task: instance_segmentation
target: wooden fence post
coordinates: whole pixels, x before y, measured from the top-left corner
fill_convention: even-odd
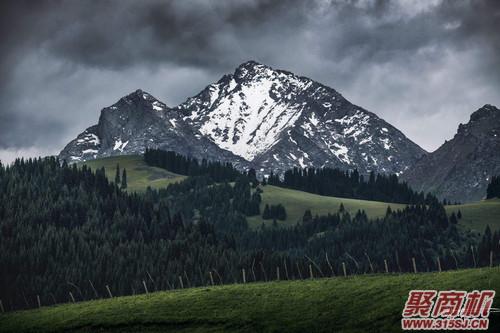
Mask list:
[[[211,285],[214,286],[214,281],[213,276],[211,271],[209,271],[210,281],[211,281]]]
[[[309,265],[310,279],[313,279],[314,278],[313,273],[312,266],[310,263]]]
[[[438,271],[441,272],[442,272],[442,269],[440,259],[438,255],[437,259]]]
[[[146,293],[147,295],[149,293],[145,280],[142,280],[143,285]]]
[[[400,273],[402,270],[400,265],[398,251],[395,252],[396,263],[398,267]]]
[[[69,291],[69,295],[72,302],[75,303],[75,299],[72,293],[70,292]]]
[[[490,267],[493,267],[493,251],[490,251],[490,257],[489,255],[490,263]]]
[[[333,277],[334,275],[335,277],[335,274],[333,268],[333,267],[330,262],[328,257],[328,253],[326,252],[325,251],[326,261],[331,271]]]
[[[181,288],[182,289],[184,289],[184,284],[183,283],[182,276],[179,275],[179,280]]]
[[[279,266],[277,266],[276,271],[277,282],[278,281],[280,281],[280,271]]]
[[[91,286],[91,288],[92,288],[96,298],[97,300],[99,297],[97,291],[94,287],[94,286],[90,279],[88,280]]]
[[[0,302],[0,310],[3,314],[5,312],[4,307],[1,299]]]
[[[252,261],[251,270],[254,283],[255,282],[257,281],[254,268],[255,264],[255,259],[254,257]]]
[[[38,306],[40,309],[41,306],[41,302],[40,297],[41,296],[37,295],[37,300]]]
[[[456,269],[458,270],[459,268],[458,261],[453,250],[451,250],[451,253],[456,265]]]
[[[298,262],[296,262],[296,266],[298,271],[299,277],[302,281],[303,278],[301,272],[300,267]]]
[[[246,282],[246,274],[245,269],[242,269],[242,273],[243,281],[244,285]]]
[[[222,278],[219,273],[216,269],[214,270],[217,275],[219,279],[219,284],[222,285],[223,285],[223,284]]]
[[[189,288],[191,287],[191,283],[186,271],[184,271],[184,275],[186,279],[187,285],[188,289]]]
[[[471,250],[474,266],[475,267],[477,267],[476,260],[475,258],[473,245],[471,245]]]
[[[384,265],[386,274],[387,273],[389,273],[387,260],[385,258],[384,261]]]
[[[268,278],[267,280],[267,275],[263,264],[262,261],[260,263],[261,269],[264,275],[265,280],[267,283]]]
[[[412,261],[414,272],[414,273],[418,273],[417,272],[416,262],[414,257],[412,257]]]
[[[347,274],[345,262],[342,262],[342,266],[344,275],[344,277],[347,277]]]
[[[305,258],[309,260],[311,264],[315,266],[322,277],[324,277],[324,275],[322,271],[320,266],[315,263],[311,258],[306,255]]]
[[[113,296],[110,289],[108,285],[106,285],[107,293],[108,291],[109,298],[113,298]]]
[[[365,252],[365,256],[367,257],[369,264],[371,272],[374,273],[374,268],[370,259],[369,254],[368,256],[367,252]]]
[[[167,278],[166,280],[167,286],[169,290],[175,289],[171,284]]]
[[[153,286],[155,291],[157,291],[157,289],[156,284],[152,278],[152,277],[148,271],[146,271],[146,275],[147,274],[149,279],[151,282]]]

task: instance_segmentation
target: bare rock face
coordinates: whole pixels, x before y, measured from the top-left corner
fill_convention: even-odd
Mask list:
[[[363,173],[371,171],[401,174],[427,153],[398,130],[371,112],[352,104],[333,89],[304,77],[249,61],[239,66],[233,74],[226,75],[177,107],[170,108],[147,93],[139,90],[123,98],[112,106],[102,110],[98,125],[89,128],[66,146],[59,156],[67,161],[79,161],[112,155],[142,153],[146,147],[160,148],[199,158],[229,161],[241,168],[253,167],[262,173],[279,172],[295,167],[336,167],[344,169],[357,169]]]
[[[449,200],[462,202],[479,200],[485,197],[487,186],[493,175],[500,175],[500,110],[491,105],[485,105],[472,114],[468,123],[464,125],[460,125],[453,139],[444,143],[440,148],[424,157],[404,174],[403,178],[409,182],[415,189],[433,193]]]
[[[149,94],[140,89],[120,99],[115,105],[102,109],[98,124],[87,129],[65,147],[60,154],[60,158],[69,162],[75,162],[116,155],[142,154],[147,147],[176,151],[184,155],[196,157],[201,159],[218,160],[232,162],[239,166],[244,160],[220,148],[214,143],[193,129],[190,124],[186,123],[179,114]]]

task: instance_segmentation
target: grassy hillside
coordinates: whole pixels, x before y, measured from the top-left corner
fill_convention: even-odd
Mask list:
[[[382,202],[352,199],[323,196],[315,194],[273,186],[267,185],[262,187],[263,192],[262,197],[261,211],[263,211],[265,204],[274,205],[281,203],[285,206],[288,218],[284,221],[278,221],[279,224],[286,225],[293,225],[302,220],[305,210],[310,209],[313,214],[324,215],[331,213],[336,213],[342,203],[347,211],[354,214],[360,209],[365,211],[369,217],[380,217],[385,215],[388,205],[394,210],[405,206],[398,204],[390,204]],[[267,223],[272,223],[271,219],[265,221],[258,217],[247,218],[251,226],[259,226],[262,222]]]
[[[500,230],[500,199],[492,199],[490,200],[485,200],[478,202],[470,203],[459,205],[455,205],[445,206],[448,213],[461,211],[462,215],[462,219],[459,223],[474,230],[482,233],[488,224],[492,230]]]
[[[359,209],[365,210],[369,217],[378,217],[384,215],[389,204],[395,210],[405,205],[390,203],[322,196],[305,192],[282,188],[274,186],[264,186],[263,188],[261,212],[266,204],[284,204],[288,216],[285,221],[278,221],[280,225],[287,226],[292,225],[301,219],[306,209],[311,209],[313,214],[324,214],[337,212],[341,202],[345,205],[346,210],[353,214]],[[104,167],[110,180],[114,180],[116,164],[127,169],[128,185],[129,191],[143,191],[149,186],[156,188],[166,187],[170,183],[184,179],[184,176],[169,172],[163,169],[149,166],[145,164],[141,156],[136,155],[118,156],[84,162],[93,169]],[[487,224],[493,229],[500,229],[500,199],[496,199],[467,204],[446,206],[448,213],[461,211],[463,218],[460,223],[479,232],[483,232]],[[271,223],[270,219],[264,222],[259,216],[248,218],[249,224],[255,228],[263,223]]]
[[[449,272],[396,275],[370,275],[342,278],[334,278],[300,281],[289,281],[197,288],[110,299],[63,305],[0,315],[0,332],[201,332],[366,332],[399,332],[402,309],[409,290],[416,289],[458,290],[493,289],[500,292],[500,268],[476,269]],[[500,328],[500,313],[491,313],[490,332],[498,332]],[[500,307],[497,298],[492,307]]]
[[[163,169],[149,166],[144,162],[142,156],[136,155],[128,155],[124,156],[116,156],[83,162],[80,164],[86,164],[94,170],[99,168],[104,167],[106,171],[106,175],[110,181],[114,181],[116,170],[116,166],[118,163],[121,169],[125,168],[127,172],[128,191],[143,191],[149,186],[153,188],[160,188],[165,187],[172,182],[176,182],[185,178],[184,176],[169,172]]]

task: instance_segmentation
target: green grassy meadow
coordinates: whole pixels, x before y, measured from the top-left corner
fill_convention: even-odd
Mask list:
[[[401,208],[405,205],[390,203],[324,196],[267,185],[263,187],[261,212],[266,204],[282,204],[286,207],[287,217],[286,221],[278,221],[278,225],[287,226],[293,225],[301,220],[305,210],[310,209],[312,213],[320,215],[337,212],[341,202],[347,211],[354,215],[360,209],[365,211],[369,217],[374,218],[383,216],[388,206],[394,209]],[[143,191],[149,186],[156,189],[168,186],[168,184],[179,181],[186,178],[186,176],[176,174],[159,168],[148,166],[139,155],[130,155],[126,156],[117,156],[84,162],[93,169],[104,167],[109,180],[114,181],[116,165],[119,164],[121,168],[127,169],[128,191]],[[487,224],[494,230],[500,229],[500,199],[493,199],[459,205],[445,206],[448,213],[461,211],[463,217],[460,224],[482,234]],[[247,218],[251,227],[257,227],[263,223],[272,223],[271,219],[264,222],[260,216]]]
[[[500,199],[492,199],[488,200],[483,200],[479,202],[468,203],[460,205],[455,205],[445,206],[448,213],[461,211],[462,215],[462,219],[460,220],[460,224],[482,234],[488,224],[492,230],[500,230]]]
[[[140,192],[145,191],[148,186],[155,189],[162,188],[173,182],[177,182],[187,177],[185,176],[179,175],[160,168],[148,166],[140,155],[124,155],[122,156],[116,156],[93,160],[80,163],[88,166],[93,170],[104,167],[106,172],[106,175],[110,181],[114,181],[117,163],[119,165],[121,170],[125,167],[127,174],[128,191],[133,191]]]
[[[313,215],[325,215],[329,213],[336,213],[339,209],[341,202],[347,211],[354,215],[359,210],[364,210],[370,218],[375,218],[384,216],[389,205],[393,209],[403,208],[406,205],[372,201],[324,196],[305,192],[268,185],[261,187],[263,191],[262,195],[261,212],[266,204],[275,205],[280,203],[285,206],[287,217],[286,221],[277,221],[277,223],[286,226],[293,225],[302,220],[305,210],[310,209]],[[272,220],[264,220],[259,216],[248,218],[249,224],[254,227],[261,225],[262,222],[267,223],[272,223]]]
[[[366,275],[311,280],[240,284],[169,291],[55,306],[0,315],[0,332],[55,332],[247,332],[400,332],[401,313],[409,291],[413,289],[468,290],[500,289],[500,267],[437,273]],[[490,314],[490,332],[500,332],[500,312]],[[497,296],[492,307],[498,308],[500,304]]]

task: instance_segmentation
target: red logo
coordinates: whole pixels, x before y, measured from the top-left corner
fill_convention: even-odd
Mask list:
[[[487,330],[489,325],[489,321],[488,317],[492,306],[495,294],[494,290],[475,291],[470,292],[453,290],[449,291],[423,290],[411,290],[409,294],[403,310],[402,328],[405,330],[444,330],[448,329],[459,330]]]

